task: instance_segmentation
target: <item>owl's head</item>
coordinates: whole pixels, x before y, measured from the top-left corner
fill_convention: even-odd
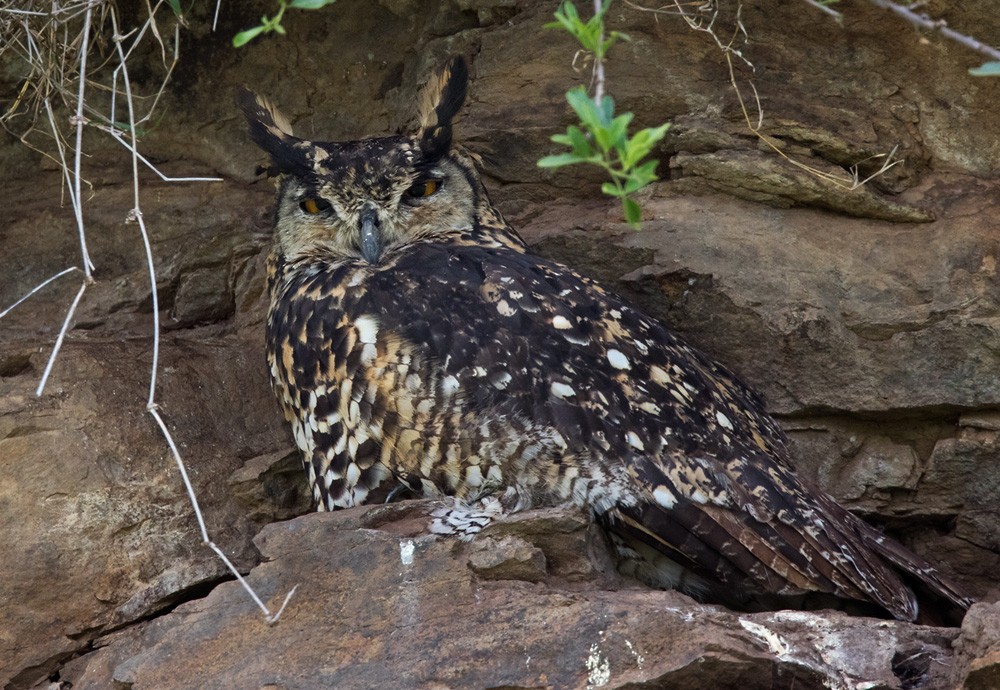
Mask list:
[[[451,149],[452,121],[464,102],[468,77],[465,60],[456,56],[427,83],[420,100],[419,128],[416,133],[343,142],[310,141],[293,136],[287,120],[265,100],[243,88],[237,100],[247,119],[253,141],[270,155],[273,167],[283,174],[276,215],[276,250],[288,261],[317,256],[327,259],[355,258],[377,265],[393,248],[419,238],[471,230],[477,221],[477,207],[483,190],[475,169],[467,159]]]

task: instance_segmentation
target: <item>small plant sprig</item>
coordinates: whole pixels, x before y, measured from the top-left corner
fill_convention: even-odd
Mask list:
[[[981,77],[1000,77],[1000,61],[988,61],[977,67],[971,68],[969,70],[970,75]]]
[[[240,32],[234,36],[232,42],[233,46],[238,48],[246,44],[261,34],[275,32],[283,35],[287,32],[281,23],[285,12],[289,7],[297,9],[319,9],[335,2],[335,0],[279,0],[279,10],[273,18],[268,18],[266,15],[262,17],[260,25],[251,28]]]
[[[621,199],[625,220],[634,228],[639,229],[641,221],[641,208],[631,195],[657,179],[655,172],[659,160],[643,160],[666,133],[669,123],[639,131],[633,136],[628,136],[628,127],[634,116],[630,111],[615,116],[615,101],[604,93],[604,79],[603,62],[609,48],[619,40],[630,40],[627,35],[615,31],[605,35],[604,18],[611,1],[595,0],[595,14],[585,23],[570,0],[564,0],[555,13],[557,21],[544,26],[565,30],[577,39],[583,49],[594,56],[595,96],[590,98],[585,87],[579,86],[568,91],[565,97],[581,123],[568,127],[567,133],[551,136],[552,142],[570,147],[570,151],[544,157],[537,162],[541,168],[555,168],[581,163],[591,164],[604,169],[612,180],[601,185],[603,194]]]

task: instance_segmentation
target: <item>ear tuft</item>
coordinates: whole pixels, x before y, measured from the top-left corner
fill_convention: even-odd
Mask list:
[[[438,157],[444,155],[450,146],[452,137],[451,121],[461,108],[465,99],[468,80],[468,70],[465,60],[462,56],[455,56],[437,73],[433,76],[425,87],[420,98],[420,147],[427,157]]]
[[[308,155],[311,144],[292,135],[292,127],[286,118],[267,100],[242,86],[237,92],[236,100],[247,121],[251,138],[257,145],[270,155],[273,167],[282,172],[303,175],[312,171],[312,165]]]

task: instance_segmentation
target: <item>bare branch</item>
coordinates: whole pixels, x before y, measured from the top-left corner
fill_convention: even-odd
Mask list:
[[[920,27],[939,32],[944,36],[971,49],[989,57],[993,60],[1000,61],[1000,51],[969,36],[956,31],[947,26],[945,21],[932,19],[925,14],[918,14],[911,9],[889,0],[868,0],[875,6],[892,11],[899,16]]]
[[[818,0],[803,0],[808,4],[816,9],[833,17],[838,22],[842,21],[843,17],[842,13],[821,2]]]
[[[69,308],[52,351],[49,358],[42,377],[36,390],[36,397],[40,397],[44,390],[45,386],[72,320],[72,318],[89,282],[85,280],[81,285],[77,294]]]
[[[77,108],[73,123],[76,127],[76,141],[74,155],[74,201],[73,206],[77,222],[82,258],[82,267],[87,279],[91,279],[94,266],[90,258],[87,248],[82,212],[81,183],[82,133],[86,120],[83,114],[85,100],[86,70],[92,14],[92,8],[88,5],[84,16],[83,41],[80,51],[79,70],[79,88],[77,98]]]
[[[158,294],[155,269],[150,242],[140,205],[138,169],[139,159],[137,148],[136,117],[127,65],[127,57],[122,45],[124,38],[118,31],[116,13],[112,9],[111,18],[114,33],[113,38],[119,61],[116,72],[120,70],[128,111],[129,132],[131,139],[130,146],[132,166],[133,208],[129,215],[138,225],[145,251],[152,298],[152,313],[154,325],[153,344],[153,353],[147,404],[147,410],[157,423],[170,449],[179,471],[198,523],[202,540],[221,560],[264,614],[266,621],[270,624],[276,623],[295,590],[295,587],[287,594],[281,607],[273,614],[221,549],[211,539],[195,492],[176,444],[161,416],[155,399],[159,352],[160,330]]]
[[[0,313],[0,318],[2,318],[33,295],[49,284],[61,277],[73,271],[79,270],[77,267],[73,266],[63,270],[41,282],[20,298]]]
[[[605,89],[605,73],[603,61],[600,51],[600,47],[604,43],[605,37],[602,24],[602,30],[598,39],[598,51],[595,55],[594,73],[595,89],[594,100],[599,106],[603,98]],[[600,15],[602,11],[602,0],[593,0],[595,15]]]

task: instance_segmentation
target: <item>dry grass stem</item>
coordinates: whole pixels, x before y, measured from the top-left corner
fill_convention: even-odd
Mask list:
[[[160,413],[156,398],[160,351],[159,300],[155,267],[149,235],[141,208],[139,169],[140,161],[165,181],[214,181],[220,178],[195,177],[173,178],[164,174],[138,152],[139,127],[152,119],[179,58],[179,24],[174,27],[172,48],[168,48],[156,20],[156,12],[167,5],[166,0],[145,3],[146,19],[141,25],[125,34],[120,32],[117,12],[111,0],[54,0],[48,12],[12,7],[0,8],[0,55],[9,49],[30,68],[14,102],[0,116],[0,124],[30,147],[41,152],[59,165],[76,221],[80,244],[81,266],[67,268],[45,280],[0,313],[1,318],[55,280],[79,269],[85,277],[67,312],[35,394],[42,395],[76,311],[93,276],[94,264],[88,252],[82,209],[82,185],[83,131],[86,125],[107,133],[131,153],[132,207],[127,213],[126,222],[136,222],[143,245],[151,289],[153,324],[153,351],[146,407],[161,432],[176,463],[195,516],[203,542],[216,554],[258,607],[269,624],[277,622],[296,588],[287,594],[277,612],[271,612],[208,533],[204,517],[180,453]],[[133,93],[127,64],[142,43],[151,41],[158,46],[165,74],[152,97]],[[33,134],[46,135],[35,127],[43,111],[51,134],[54,152],[29,140]],[[107,25],[111,24],[113,51],[105,54],[104,62],[91,66],[89,58],[96,55],[95,44],[105,45]],[[88,93],[95,91],[109,93],[109,113],[101,113],[88,102]],[[72,136],[62,132],[56,112],[60,102],[68,113]],[[120,97],[127,105],[127,124],[117,122],[116,107]],[[108,85],[97,77],[117,58],[117,62]],[[143,114],[137,112],[136,104],[144,101]],[[25,122],[14,132],[15,122]]]
[[[156,385],[158,368],[160,335],[159,306],[155,266],[151,246],[140,203],[137,139],[135,110],[127,64],[127,56],[121,45],[126,37],[119,34],[116,13],[112,10],[111,20],[114,31],[113,38],[120,63],[115,72],[120,71],[128,113],[132,175],[133,199],[134,206],[129,217],[137,223],[145,251],[152,298],[152,314],[154,327],[152,360],[147,405],[147,410],[156,422],[170,449],[177,466],[197,520],[202,540],[221,560],[262,612],[269,624],[276,623],[295,589],[290,592],[277,613],[272,613],[226,555],[210,537],[197,497],[176,444],[161,416],[156,398]]]
[[[59,278],[72,272],[79,270],[77,266],[73,266],[63,270],[41,282],[1,312],[0,313],[0,320],[10,312],[45,287]]]
[[[629,0],[624,0],[627,5],[638,10],[651,13],[656,17],[661,14],[681,17],[691,30],[706,33],[713,39],[723,54],[727,65],[730,84],[737,97],[748,130],[774,152],[791,164],[846,191],[854,190],[881,175],[902,161],[895,158],[896,146],[887,154],[877,154],[857,163],[842,175],[832,174],[793,159],[786,154],[775,139],[762,132],[764,113],[758,92],[753,82],[749,81],[756,110],[756,118],[752,117],[739,87],[733,62],[734,56],[754,71],[754,65],[735,45],[749,41],[749,35],[741,19],[742,5],[737,5],[733,35],[725,42],[719,37],[715,27],[719,14],[719,8],[716,0],[706,0],[702,2],[683,2],[675,0],[670,4],[655,8],[647,7]],[[884,159],[879,169],[861,180],[858,168],[865,160]],[[878,3],[883,0],[871,0]]]

